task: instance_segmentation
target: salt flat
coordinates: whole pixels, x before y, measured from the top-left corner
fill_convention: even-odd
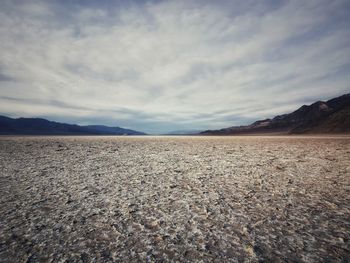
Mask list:
[[[350,138],[346,136],[340,137],[252,137],[0,137],[0,262],[155,262],[173,261],[186,262],[260,262],[350,262]]]

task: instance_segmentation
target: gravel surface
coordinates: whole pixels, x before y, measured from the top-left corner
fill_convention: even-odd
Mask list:
[[[166,262],[170,261],[189,262],[350,262],[350,137],[0,137],[0,262]]]

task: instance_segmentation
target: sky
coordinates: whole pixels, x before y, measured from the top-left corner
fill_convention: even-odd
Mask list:
[[[193,1],[189,0],[157,1],[62,0],[58,1],[2,0],[0,10],[0,114],[12,117],[41,117],[56,121],[81,124],[99,124],[129,128],[150,133],[164,133],[174,130],[206,130],[248,124],[254,121],[293,111],[302,105],[332,98],[350,92],[350,0],[297,0]]]

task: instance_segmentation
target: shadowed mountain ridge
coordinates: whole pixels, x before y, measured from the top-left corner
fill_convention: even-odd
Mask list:
[[[318,101],[310,105],[304,105],[292,113],[280,115],[270,119],[259,120],[249,125],[243,126],[235,126],[218,130],[209,130],[201,132],[202,135],[223,135],[246,134],[272,133],[293,134],[316,133],[350,133],[350,93],[327,101]]]
[[[143,135],[146,133],[139,132],[134,130],[126,129],[118,127],[111,127],[100,125],[94,125],[82,126],[74,124],[70,124],[55,122],[40,118],[18,118],[16,119],[3,116],[0,116],[0,134],[5,135]]]

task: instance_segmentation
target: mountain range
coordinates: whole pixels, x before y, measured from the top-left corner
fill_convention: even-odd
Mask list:
[[[327,101],[318,101],[310,105],[304,105],[292,113],[280,115],[270,119],[259,120],[249,125],[243,126],[236,126],[225,128],[218,130],[209,130],[199,133],[202,135],[224,135],[247,134],[277,133],[284,134],[324,133],[350,133],[350,93]]]
[[[318,101],[310,105],[304,105],[295,111],[287,114],[279,115],[271,119],[267,119],[259,120],[249,125],[243,126],[234,126],[217,130],[208,130],[201,132],[193,130],[187,130],[175,131],[167,134],[186,135],[218,135],[253,134],[294,134],[317,133],[350,133],[350,93],[339,97],[325,101]],[[111,127],[100,125],[90,125],[84,126],[55,122],[40,118],[11,118],[0,115],[0,135],[145,135],[145,133],[119,127]]]
[[[55,122],[40,118],[18,118],[16,119],[3,116],[0,116],[0,134],[3,135],[145,135],[145,133],[133,130],[116,127],[111,127],[100,125],[94,125],[82,126],[74,124],[70,124]]]

